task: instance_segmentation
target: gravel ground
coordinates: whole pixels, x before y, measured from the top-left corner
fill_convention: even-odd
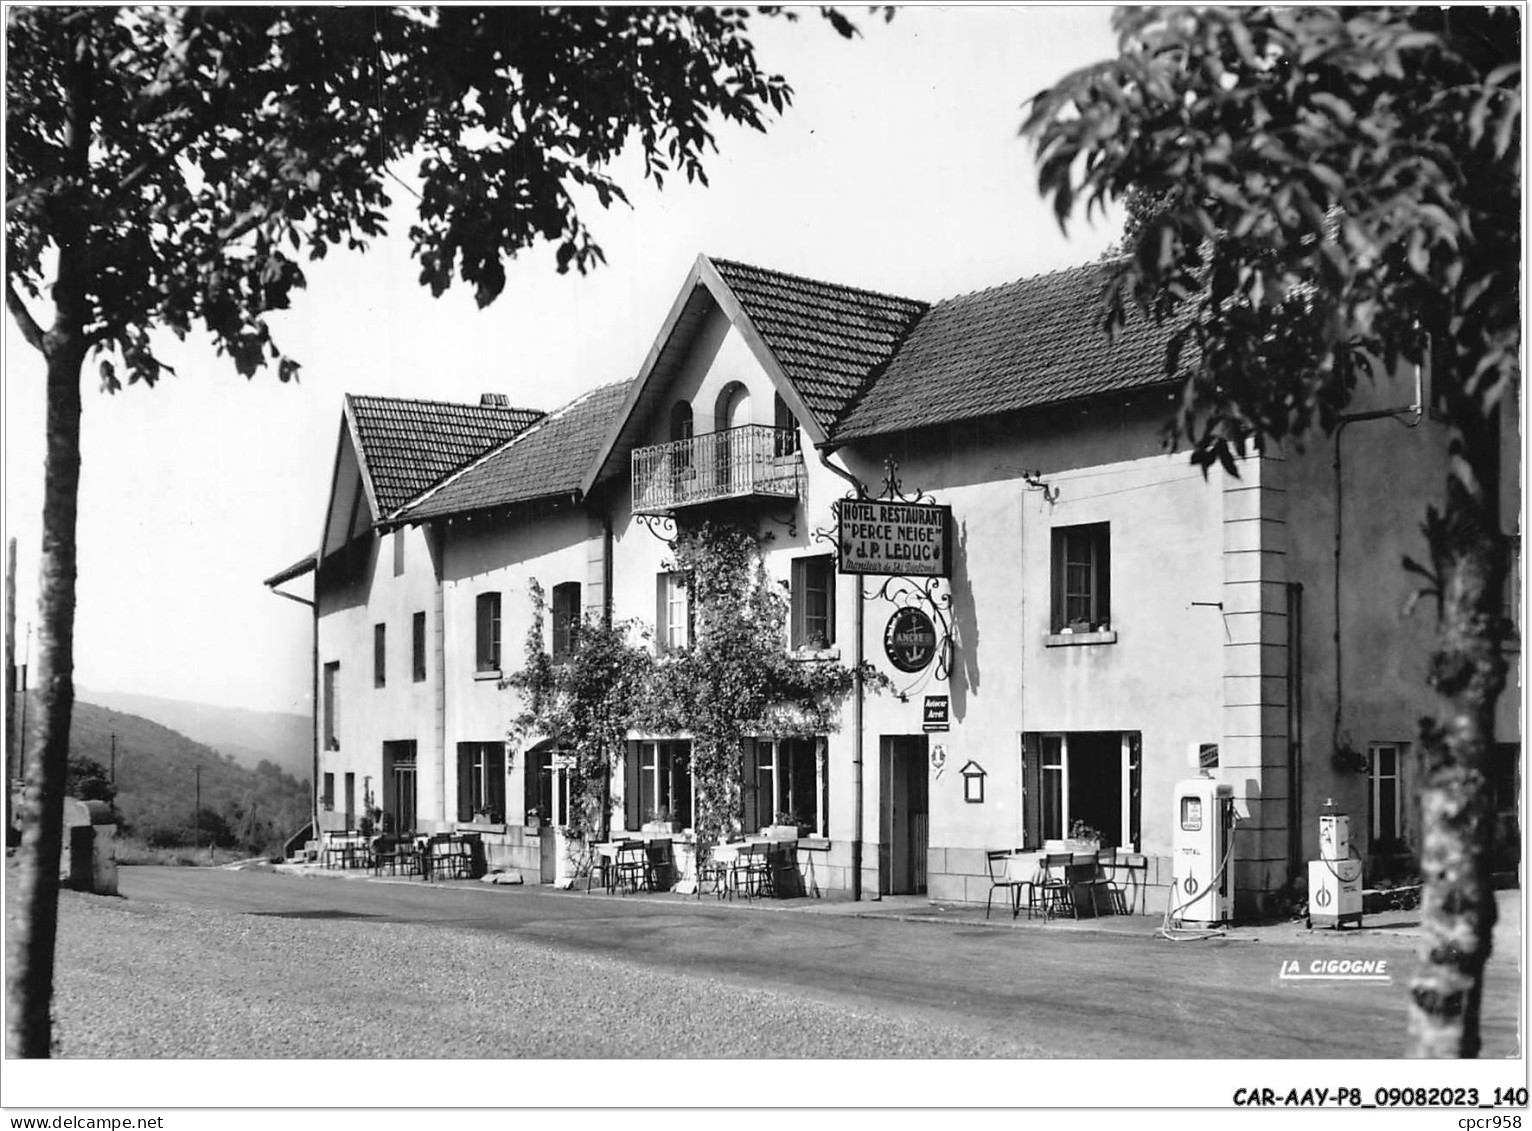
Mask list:
[[[57,1056],[84,1058],[514,1058],[721,1057],[948,1058],[1037,1056],[1040,1052],[903,1017],[838,1006],[785,993],[649,969],[608,957],[562,951],[508,935],[330,919],[292,919],[175,908],[65,891],[61,895],[55,1006]],[[529,1024],[527,1018],[559,1019],[556,1024]],[[641,1048],[634,1047],[633,1032],[646,1034]]]

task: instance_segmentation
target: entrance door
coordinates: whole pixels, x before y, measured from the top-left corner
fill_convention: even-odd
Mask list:
[[[879,892],[884,895],[917,894],[927,891],[926,870],[928,842],[928,736],[922,735],[883,736],[880,743],[880,807]]]
[[[384,789],[383,808],[390,821],[392,833],[399,834],[414,832],[417,816],[416,742],[412,741],[388,741],[383,744],[383,785]]]

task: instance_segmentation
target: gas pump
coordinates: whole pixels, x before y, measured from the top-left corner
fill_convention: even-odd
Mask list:
[[[1235,816],[1232,786],[1206,776],[1177,783],[1174,792],[1173,854],[1172,865],[1173,887],[1169,897],[1166,921],[1198,927],[1233,921],[1233,870],[1230,863]]]
[[[1320,815],[1319,860],[1310,860],[1308,873],[1309,899],[1308,926],[1332,927],[1339,930],[1347,922],[1362,926],[1362,861],[1352,856],[1349,837],[1349,816],[1336,811],[1333,800],[1327,799]]]

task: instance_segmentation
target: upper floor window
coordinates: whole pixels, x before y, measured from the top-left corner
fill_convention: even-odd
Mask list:
[[[322,686],[323,704],[323,731],[326,750],[339,750],[338,738],[339,704],[337,697],[337,690],[340,662],[329,662],[324,665]]]
[[[581,585],[575,581],[554,585],[551,604],[552,622],[552,656],[556,659],[572,654],[576,648],[581,615]]]
[[[791,647],[819,649],[835,642],[834,605],[834,555],[796,558],[792,562],[791,589]]]
[[[1108,522],[1055,528],[1052,532],[1052,605],[1051,628],[1052,633],[1103,631],[1110,627],[1110,540]]]
[[[414,682],[420,682],[426,680],[426,612],[418,611],[413,614],[412,623],[412,673]]]
[[[693,438],[693,412],[689,403],[684,401],[678,401],[671,407],[669,425],[669,439],[673,442],[689,440]]]
[[[476,600],[476,671],[481,672],[500,671],[501,664],[501,594],[497,592],[479,594]]]
[[[781,395],[777,393],[774,397],[774,453],[778,458],[796,453],[799,447],[799,440],[797,422]]]
[[[689,643],[691,635],[691,613],[687,590],[687,580],[685,574],[678,572],[662,572],[657,575],[656,594],[656,640],[659,651],[663,652],[671,649],[684,647]]]
[[[374,627],[374,679],[375,687],[384,687],[386,682],[386,625],[377,623]]]
[[[402,527],[394,531],[391,538],[393,554],[393,573],[395,577],[401,577],[405,571],[405,532]]]

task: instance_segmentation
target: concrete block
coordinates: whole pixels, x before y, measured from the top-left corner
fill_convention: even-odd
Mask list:
[[[948,851],[946,847],[929,847],[927,855],[927,871],[928,877],[941,873],[949,872]]]
[[[1287,641],[1287,618],[1285,613],[1257,612],[1232,612],[1224,611],[1223,617],[1225,632],[1224,638],[1226,646],[1232,644],[1248,644],[1261,643],[1285,646]]]
[[[988,876],[986,851],[980,849],[956,848],[947,848],[946,853],[946,871],[953,874],[980,875]]]
[[[1286,675],[1225,675],[1223,681],[1224,707],[1263,705],[1277,705],[1286,708],[1288,689],[1288,681]]]
[[[928,874],[928,894],[933,900],[957,902],[965,900],[967,896],[966,877],[943,874]]]
[[[1266,517],[1256,518],[1225,520],[1223,524],[1223,548],[1226,552],[1259,550],[1266,551],[1285,551],[1287,547],[1287,523]]]
[[[1288,605],[1287,590],[1285,581],[1268,577],[1259,577],[1239,580],[1225,579],[1222,592],[1223,609],[1224,613],[1267,612],[1286,617]]]
[[[1226,487],[1223,493],[1223,516],[1225,521],[1277,517],[1284,517],[1286,509],[1285,491],[1267,484],[1242,482],[1235,486]]]
[[[1223,736],[1227,739],[1241,737],[1272,737],[1287,738],[1288,714],[1286,705],[1263,705],[1249,706],[1226,706],[1222,713]],[[1224,760],[1220,756],[1220,765]]]
[[[1223,579],[1225,583],[1249,581],[1285,581],[1287,567],[1285,550],[1255,548],[1239,551],[1225,549],[1223,556]]]
[[[1223,672],[1225,676],[1241,676],[1276,675],[1287,671],[1287,650],[1285,643],[1259,642],[1226,642],[1223,648]]]

